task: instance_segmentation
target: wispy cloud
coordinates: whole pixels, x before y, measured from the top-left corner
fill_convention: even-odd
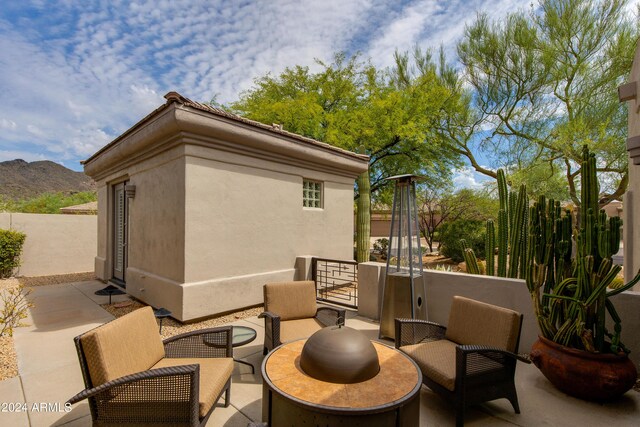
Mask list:
[[[487,182],[492,182],[493,180],[491,178],[476,172],[471,166],[467,166],[465,167],[459,168],[452,171],[452,179],[455,189],[467,188],[476,189],[480,189],[484,187]]]
[[[426,0],[387,1],[383,0],[271,0],[267,1],[189,0],[112,0],[108,2],[62,0],[54,3],[43,0],[6,1],[0,9],[0,92],[5,96],[0,108],[0,153],[34,153],[31,157],[43,155],[78,169],[78,160],[87,157],[164,102],[162,95],[173,89],[198,101],[207,101],[216,95],[218,102],[230,102],[251,86],[255,78],[270,72],[276,74],[288,66],[301,65],[316,67],[314,59],[329,60],[336,51],[361,52],[377,66],[391,66],[395,49],[410,50],[415,44],[436,49],[443,43],[451,58],[466,24],[474,19],[478,10],[488,10],[495,19],[519,7],[529,7],[529,0],[452,0],[448,1]]]
[[[523,8],[529,7],[531,1],[513,0],[450,0],[446,1],[430,0],[422,0],[413,3],[404,8],[384,25],[370,43],[367,55],[371,57],[375,65],[383,67],[393,66],[393,54],[397,48],[401,51],[411,50],[415,45],[423,49],[437,50],[442,46],[448,59],[454,61],[456,45],[463,35],[465,26],[472,23],[480,12],[488,12],[495,20]]]

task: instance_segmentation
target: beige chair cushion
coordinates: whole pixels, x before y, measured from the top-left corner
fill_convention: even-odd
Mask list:
[[[217,398],[223,390],[225,385],[230,378],[234,367],[232,358],[164,358],[154,365],[151,369],[194,364],[200,365],[199,389],[199,414],[200,418],[204,417],[215,403]]]
[[[280,328],[280,341],[283,343],[309,337],[314,333],[325,327],[321,323],[314,318],[308,318],[304,319],[299,319],[295,320],[281,321]]]
[[[165,356],[164,349],[156,320],[153,314],[152,308],[147,306],[132,312],[84,334],[80,339],[86,359],[92,382],[94,387],[123,376],[147,370]]]
[[[317,311],[315,283],[312,281],[297,281],[293,282],[271,283],[264,285],[264,292],[265,310],[281,316],[281,320],[287,320],[300,319],[314,317]]]
[[[456,344],[447,340],[438,340],[429,342],[410,345],[400,347],[400,350],[412,358],[418,365],[424,375],[451,391],[455,391],[456,367]]]
[[[514,352],[518,338],[520,323],[520,314],[512,310],[462,297],[456,295],[453,300],[445,337],[449,340],[461,344],[490,346]]]

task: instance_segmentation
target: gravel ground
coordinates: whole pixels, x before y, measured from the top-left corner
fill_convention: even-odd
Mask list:
[[[87,272],[85,273],[79,273],[47,276],[27,277],[20,277],[16,279],[9,279],[12,280],[16,280],[25,287],[32,287],[56,284],[70,283],[75,282],[95,280],[95,274],[92,272]]]
[[[2,336],[0,339],[0,381],[6,379],[14,377],[18,375],[17,358],[13,343],[13,338],[8,336]]]
[[[17,358],[13,342],[13,338],[8,336],[0,336],[0,381],[6,379],[14,377],[18,375]],[[5,289],[13,288],[19,286],[19,280],[12,278],[8,279],[0,279],[0,292]]]

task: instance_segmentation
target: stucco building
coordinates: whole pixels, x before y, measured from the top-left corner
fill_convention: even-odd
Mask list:
[[[177,319],[185,321],[262,303],[262,286],[265,282],[305,278],[306,269],[296,268],[296,258],[305,255],[343,259],[353,259],[353,188],[356,177],[368,168],[368,157],[350,152],[282,130],[280,126],[257,123],[209,106],[191,101],[172,91],[165,96],[168,101],[84,162],[84,171],[98,183],[98,248],[94,269],[98,278],[126,286],[127,293],[151,305],[169,309]]]
[[[624,254],[624,267],[625,281],[631,280],[640,269],[640,225],[637,218],[640,214],[640,42],[638,42],[630,76],[629,82],[618,89],[621,102],[627,101],[628,113],[628,131],[627,148],[629,155],[629,176],[628,187],[623,200],[624,205],[623,228]],[[640,285],[636,285],[633,290],[640,290]]]

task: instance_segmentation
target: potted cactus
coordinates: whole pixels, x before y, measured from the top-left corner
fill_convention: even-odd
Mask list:
[[[638,378],[636,368],[627,356],[628,351],[620,339],[621,321],[610,298],[634,286],[640,279],[640,273],[630,282],[616,289],[608,288],[622,268],[612,263],[612,256],[619,250],[621,219],[609,218],[598,206],[599,187],[596,176],[595,156],[584,146],[582,159],[580,225],[574,228],[572,214],[567,211],[563,212],[559,203],[542,197],[529,209],[529,234],[527,244],[525,280],[531,295],[540,335],[531,352],[531,360],[555,386],[568,394],[584,399],[601,401],[615,399],[630,389]],[[605,323],[607,315],[612,319],[613,331],[608,330]]]

